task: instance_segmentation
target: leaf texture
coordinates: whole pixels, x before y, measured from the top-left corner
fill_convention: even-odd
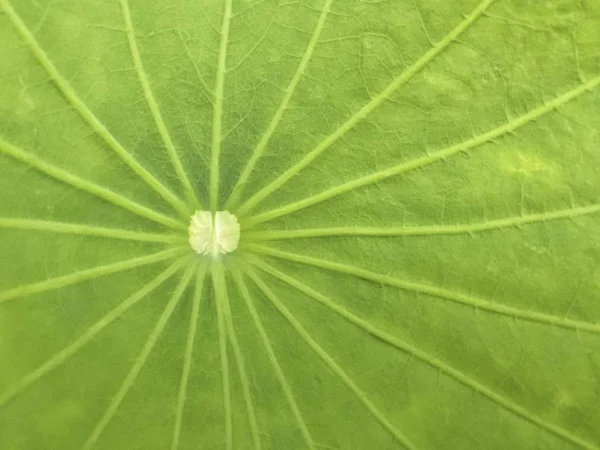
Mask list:
[[[181,0],[37,0],[0,0],[0,448],[9,450],[362,449],[600,449],[600,243],[600,3],[594,0],[378,0]],[[206,211],[196,224],[198,253],[190,247],[189,224],[195,211]],[[211,250],[213,245],[227,245],[227,254]]]

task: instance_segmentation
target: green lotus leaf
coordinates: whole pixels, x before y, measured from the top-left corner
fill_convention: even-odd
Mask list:
[[[600,4],[597,0],[34,0],[0,0],[0,450],[387,449],[599,449],[600,440]],[[203,219],[193,226],[194,252],[187,226],[194,214]]]

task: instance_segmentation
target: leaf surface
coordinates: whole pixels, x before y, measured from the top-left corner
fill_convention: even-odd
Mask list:
[[[303,0],[140,1],[0,0],[0,447],[4,450],[151,449],[596,449],[600,447],[600,113],[600,3],[593,0],[419,0],[415,1]],[[232,212],[242,226],[238,250],[222,256],[198,255],[188,245],[187,224],[196,210]]]

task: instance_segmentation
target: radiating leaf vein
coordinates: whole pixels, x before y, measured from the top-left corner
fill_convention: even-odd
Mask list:
[[[288,106],[296,88],[306,69],[313,54],[324,26],[333,1],[334,0],[325,0],[322,10],[302,58],[285,91],[284,95],[278,108],[272,118],[267,128],[261,137],[252,154],[237,180],[230,197],[226,203],[226,209],[235,208],[245,186],[258,161],[262,156],[270,139],[277,128]]]
[[[586,206],[566,209],[486,221],[479,223],[449,225],[429,226],[363,227],[344,227],[314,228],[290,230],[274,230],[250,231],[244,235],[246,240],[277,240],[337,236],[372,236],[377,237],[450,235],[471,234],[487,231],[498,230],[509,228],[518,228],[523,225],[543,223],[593,214],[600,212],[600,203]]]
[[[0,228],[7,229],[50,232],[55,233],[88,236],[94,236],[106,238],[135,241],[165,243],[174,243],[181,242],[183,238],[177,235],[140,232],[117,228],[107,228],[75,223],[69,223],[57,221],[50,221],[30,219],[10,218],[0,218]]]
[[[417,359],[433,368],[438,370],[518,416],[556,435],[565,440],[585,449],[595,449],[593,445],[563,428],[551,423],[501,395],[472,378],[465,373],[396,337],[380,330],[368,322],[353,314],[337,304],[328,297],[311,288],[305,283],[292,277],[257,259],[255,263],[259,268],[288,284],[329,309],[343,318],[379,340]]]
[[[198,322],[204,282],[207,268],[206,264],[202,264],[197,271],[195,283],[195,288],[190,317],[190,321],[186,343],[184,350],[184,358],[176,408],[175,420],[171,450],[177,450],[179,447],[184,410],[187,397],[187,389],[192,365],[195,340]]]
[[[182,259],[173,263],[164,271],[144,285],[142,288],[129,297],[94,324],[89,327],[81,336],[68,346],[51,357],[39,367],[23,377],[15,384],[0,395],[0,407],[4,406],[10,400],[22,392],[28,387],[42,378],[49,373],[62,365],[71,357],[84,347],[113,322],[134,306],[176,273],[181,268],[182,264],[186,260]]]
[[[592,323],[574,320],[533,311],[525,310],[485,300],[474,296],[450,291],[439,287],[402,280],[392,276],[366,270],[350,265],[283,251],[255,244],[248,244],[248,249],[258,253],[331,271],[341,273],[377,283],[394,287],[404,290],[439,298],[463,305],[513,318],[541,324],[555,326],[576,331],[584,331],[600,335],[600,323]]]
[[[227,67],[227,50],[229,39],[230,24],[232,13],[232,0],[224,0],[223,20],[222,24],[221,37],[214,94],[215,98],[213,112],[212,136],[210,176],[209,185],[210,207],[213,212],[217,210],[219,196],[220,158],[222,139],[222,128],[225,76]]]
[[[269,338],[263,325],[259,315],[254,305],[254,301],[244,279],[239,271],[235,270],[233,274],[234,279],[254,323],[273,369],[300,430],[305,443],[310,450],[316,450],[315,444],[296,401],[288,381],[280,365],[273,349]]]
[[[91,280],[112,274],[121,272],[172,259],[183,254],[185,250],[181,248],[172,248],[144,256],[102,265],[88,269],[80,270],[67,275],[46,279],[42,281],[16,287],[0,293],[0,304],[18,298],[41,293],[65,287],[85,281]]]
[[[135,68],[139,79],[143,89],[144,95],[159,133],[167,150],[170,160],[181,183],[188,199],[195,209],[200,208],[200,204],[193,187],[180,159],[167,127],[153,93],[148,76],[143,64],[137,43],[128,0],[121,0],[120,3],[128,41]]]
[[[231,345],[238,370],[249,422],[254,448],[256,450],[261,450],[262,447],[260,439],[260,435],[258,426],[248,378],[246,371],[242,350],[236,335],[235,329],[230,307],[229,296],[225,296],[224,313],[225,322],[229,339]]]
[[[263,293],[264,295],[290,324],[299,335],[311,348],[354,394],[357,398],[369,411],[381,425],[385,428],[406,448],[410,450],[416,450],[415,446],[397,427],[393,425],[385,415],[373,404],[364,391],[360,389],[352,379],[316,341],[312,337],[304,327],[299,323],[291,312],[285,307],[281,301],[269,288],[258,274],[251,269],[249,275]]]
[[[137,161],[117,140],[107,129],[77,94],[67,80],[63,77],[42,48],[26,25],[14,9],[8,0],[0,0],[0,4],[19,34],[25,41],[30,50],[58,88],[79,114],[123,161],[149,186],[171,205],[175,209],[185,217],[189,216],[189,208],[161,182]]]
[[[331,134],[322,141],[302,159],[280,175],[276,179],[256,193],[238,209],[238,215],[246,215],[257,205],[296,175],[336,142],[340,139],[357,124],[363,120],[389,98],[393,94],[453,42],[477,20],[495,0],[483,0],[469,15],[446,36],[412,65],[395,78],[388,87],[374,98]]]
[[[219,335],[219,347],[220,351],[222,383],[225,418],[225,446],[227,450],[233,450],[233,418],[232,403],[230,381],[230,374],[227,343],[227,335],[224,310],[227,299],[227,290],[224,272],[221,265],[212,265],[211,272],[215,295],[215,299],[217,314],[217,319]]]
[[[43,160],[38,156],[12,144],[0,137],[0,152],[26,164],[55,179],[82,191],[86,192],[104,200],[112,204],[123,208],[140,216],[169,227],[178,229],[185,228],[185,223],[151,209],[125,197],[109,189],[87,180],[72,174],[65,170],[51,164]]]
[[[95,445],[106,427],[114,417],[118,409],[131,388],[149,357],[155,345],[162,334],[169,319],[183,295],[192,277],[195,270],[195,264],[189,264],[182,277],[176,289],[167,304],[131,368],[120,387],[102,416],[83,445],[81,450],[91,450]]]
[[[441,149],[419,158],[390,167],[327,189],[320,193],[252,217],[247,222],[247,228],[297,211],[359,188],[377,183],[391,177],[427,166],[436,162],[444,160],[459,153],[479,146],[518,129],[556,109],[570,101],[600,85],[600,75],[565,93],[519,117],[499,127],[460,143]]]

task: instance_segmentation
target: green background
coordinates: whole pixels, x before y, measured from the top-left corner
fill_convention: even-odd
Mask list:
[[[261,0],[10,0],[0,0],[0,446],[1,450],[140,449],[595,449],[600,447],[600,55],[600,3],[595,0]],[[242,222],[241,246],[235,253],[216,259],[194,255],[185,242],[188,218],[197,209],[231,210]]]

